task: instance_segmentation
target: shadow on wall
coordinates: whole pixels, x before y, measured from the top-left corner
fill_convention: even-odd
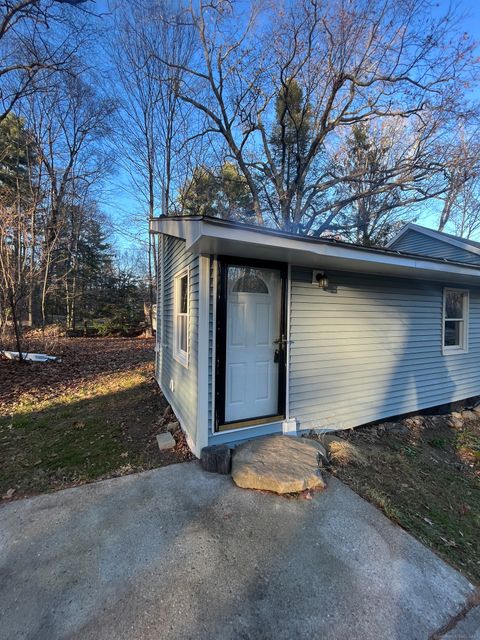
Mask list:
[[[441,286],[416,281],[414,290],[422,300],[428,301],[428,308],[415,303],[416,296],[412,298],[412,304],[407,313],[403,315],[405,334],[400,352],[396,358],[387,382],[383,403],[383,415],[399,415],[432,407],[451,402],[455,396],[456,384],[449,372],[446,357],[442,354],[443,290]],[[398,406],[398,410],[392,411],[392,406]]]

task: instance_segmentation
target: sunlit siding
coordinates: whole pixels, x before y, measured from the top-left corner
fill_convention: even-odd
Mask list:
[[[311,269],[292,268],[291,308],[290,397],[290,415],[297,418],[301,429],[316,427],[337,429],[352,427],[372,421],[480,394],[480,290],[470,288],[469,350],[466,354],[442,355],[442,284],[344,273],[328,273],[330,284],[338,287],[335,294],[311,284]]]
[[[197,412],[197,375],[199,296],[199,258],[185,251],[185,241],[165,235],[164,243],[163,268],[163,306],[160,312],[162,301],[159,300],[158,314],[163,313],[163,343],[160,347],[162,354],[162,358],[157,358],[157,379],[172,407],[193,442],[196,442]],[[174,301],[174,274],[189,266],[189,358],[188,369],[173,358],[173,323]],[[169,388],[172,379],[174,383],[174,392]]]
[[[392,244],[390,248],[400,251],[410,252],[435,258],[440,258],[480,265],[480,255],[468,251],[437,239],[431,237],[412,229],[408,229],[405,234]]]

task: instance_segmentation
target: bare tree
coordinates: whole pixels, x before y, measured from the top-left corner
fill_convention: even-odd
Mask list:
[[[464,128],[460,130],[458,138],[449,148],[447,152],[447,160],[445,164],[444,175],[447,188],[441,198],[442,206],[438,227],[439,231],[443,231],[450,221],[455,220],[456,226],[460,227],[462,236],[468,227],[467,220],[474,224],[474,211],[469,216],[468,207],[474,205],[475,195],[478,189],[480,170],[480,146],[478,142],[478,127],[474,126],[467,134]]]
[[[43,245],[40,259],[42,263],[41,307],[43,325],[46,320],[46,302],[50,287],[56,285],[52,277],[52,271],[59,260],[65,260],[65,254],[60,251],[66,228],[75,233],[76,225],[68,228],[69,218],[73,210],[78,215],[85,211],[84,205],[93,188],[109,170],[110,162],[103,143],[110,132],[109,121],[115,109],[115,103],[109,98],[100,96],[91,85],[71,72],[57,77],[49,92],[37,94],[29,99],[24,111],[25,118],[34,134],[38,157],[43,170],[43,189],[47,196],[43,212]]]
[[[160,58],[181,63],[191,55],[191,32],[178,23],[169,3],[163,0],[154,2],[141,2],[132,7],[123,5],[115,11],[117,18],[112,50],[117,82],[122,90],[122,107],[117,117],[124,134],[116,142],[137,194],[141,194],[147,214],[143,220],[144,224],[160,210],[166,215],[174,204],[175,194],[175,176],[182,156],[187,152],[182,147],[184,136],[180,132],[185,118],[176,91],[181,74],[178,66],[168,66]],[[155,237],[149,235],[148,250],[149,294],[148,317],[151,328],[151,311],[154,300],[154,286],[156,267]],[[160,55],[153,57],[152,50]]]
[[[66,70],[84,38],[85,25],[72,25],[61,5],[70,5],[80,7],[90,0],[0,0],[0,121],[6,117],[23,97],[39,90],[37,82],[40,72],[53,74],[60,70]],[[52,24],[56,25],[56,30],[51,29]]]
[[[419,149],[416,139],[410,136],[408,126],[403,118],[378,118],[374,121],[353,125],[350,134],[339,145],[335,155],[330,161],[335,164],[336,175],[344,177],[335,190],[335,197],[344,203],[339,214],[335,214],[329,224],[329,230],[357,243],[365,245],[384,245],[405,222],[413,220],[421,214],[425,202],[444,192],[445,184],[444,176],[432,175],[430,164],[423,165],[419,158],[426,153]],[[393,168],[399,175],[392,181]]]
[[[177,94],[206,118],[205,134],[219,136],[227,145],[231,159],[243,175],[252,194],[257,223],[272,224],[294,232],[322,234],[352,201],[392,190],[413,195],[403,188],[412,175],[421,200],[440,195],[446,184],[440,184],[445,163],[445,146],[453,139],[457,119],[471,116],[460,88],[478,74],[473,42],[459,30],[459,24],[452,12],[442,15],[426,1],[408,0],[396,4],[385,0],[360,0],[351,4],[336,0],[306,0],[278,8],[255,2],[247,6],[223,0],[212,2],[193,1],[178,21],[195,30],[197,46],[188,62],[174,61],[152,49],[152,53],[163,63],[181,71]],[[358,189],[344,197],[339,186],[360,176],[345,176],[331,160],[346,129],[377,119],[403,118],[413,151],[385,169],[383,185],[365,184],[366,192]]]

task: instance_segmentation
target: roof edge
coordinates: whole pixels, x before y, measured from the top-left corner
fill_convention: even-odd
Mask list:
[[[326,247],[335,247],[339,249],[356,251],[368,255],[382,255],[402,259],[410,259],[444,265],[446,272],[450,266],[480,272],[480,266],[464,262],[429,256],[396,250],[392,248],[374,247],[369,247],[332,239],[304,236],[251,224],[241,223],[208,216],[160,216],[150,219],[150,231],[154,233],[162,233],[175,236],[186,240],[187,248],[199,240],[203,233],[202,225],[207,225],[213,227],[224,227],[242,232],[252,232],[262,235],[290,240],[312,245],[322,245]],[[172,223],[177,225],[176,233],[171,233],[172,229],[161,230],[152,228],[154,222]]]
[[[424,235],[457,247],[474,254],[480,255],[480,248],[475,247],[465,241],[459,237],[451,237],[450,235],[412,223],[408,223],[387,243],[386,247],[390,248],[410,230],[418,232]]]

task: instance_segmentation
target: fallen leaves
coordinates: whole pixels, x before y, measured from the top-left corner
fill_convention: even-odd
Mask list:
[[[59,338],[55,355],[62,356],[62,362],[36,363],[23,363],[7,360],[0,360],[0,416],[7,416],[33,403],[40,403],[70,393],[88,393],[95,385],[99,378],[105,374],[133,370],[151,363],[153,359],[154,338],[112,338]],[[33,340],[27,342],[28,350],[35,351],[39,345]]]

